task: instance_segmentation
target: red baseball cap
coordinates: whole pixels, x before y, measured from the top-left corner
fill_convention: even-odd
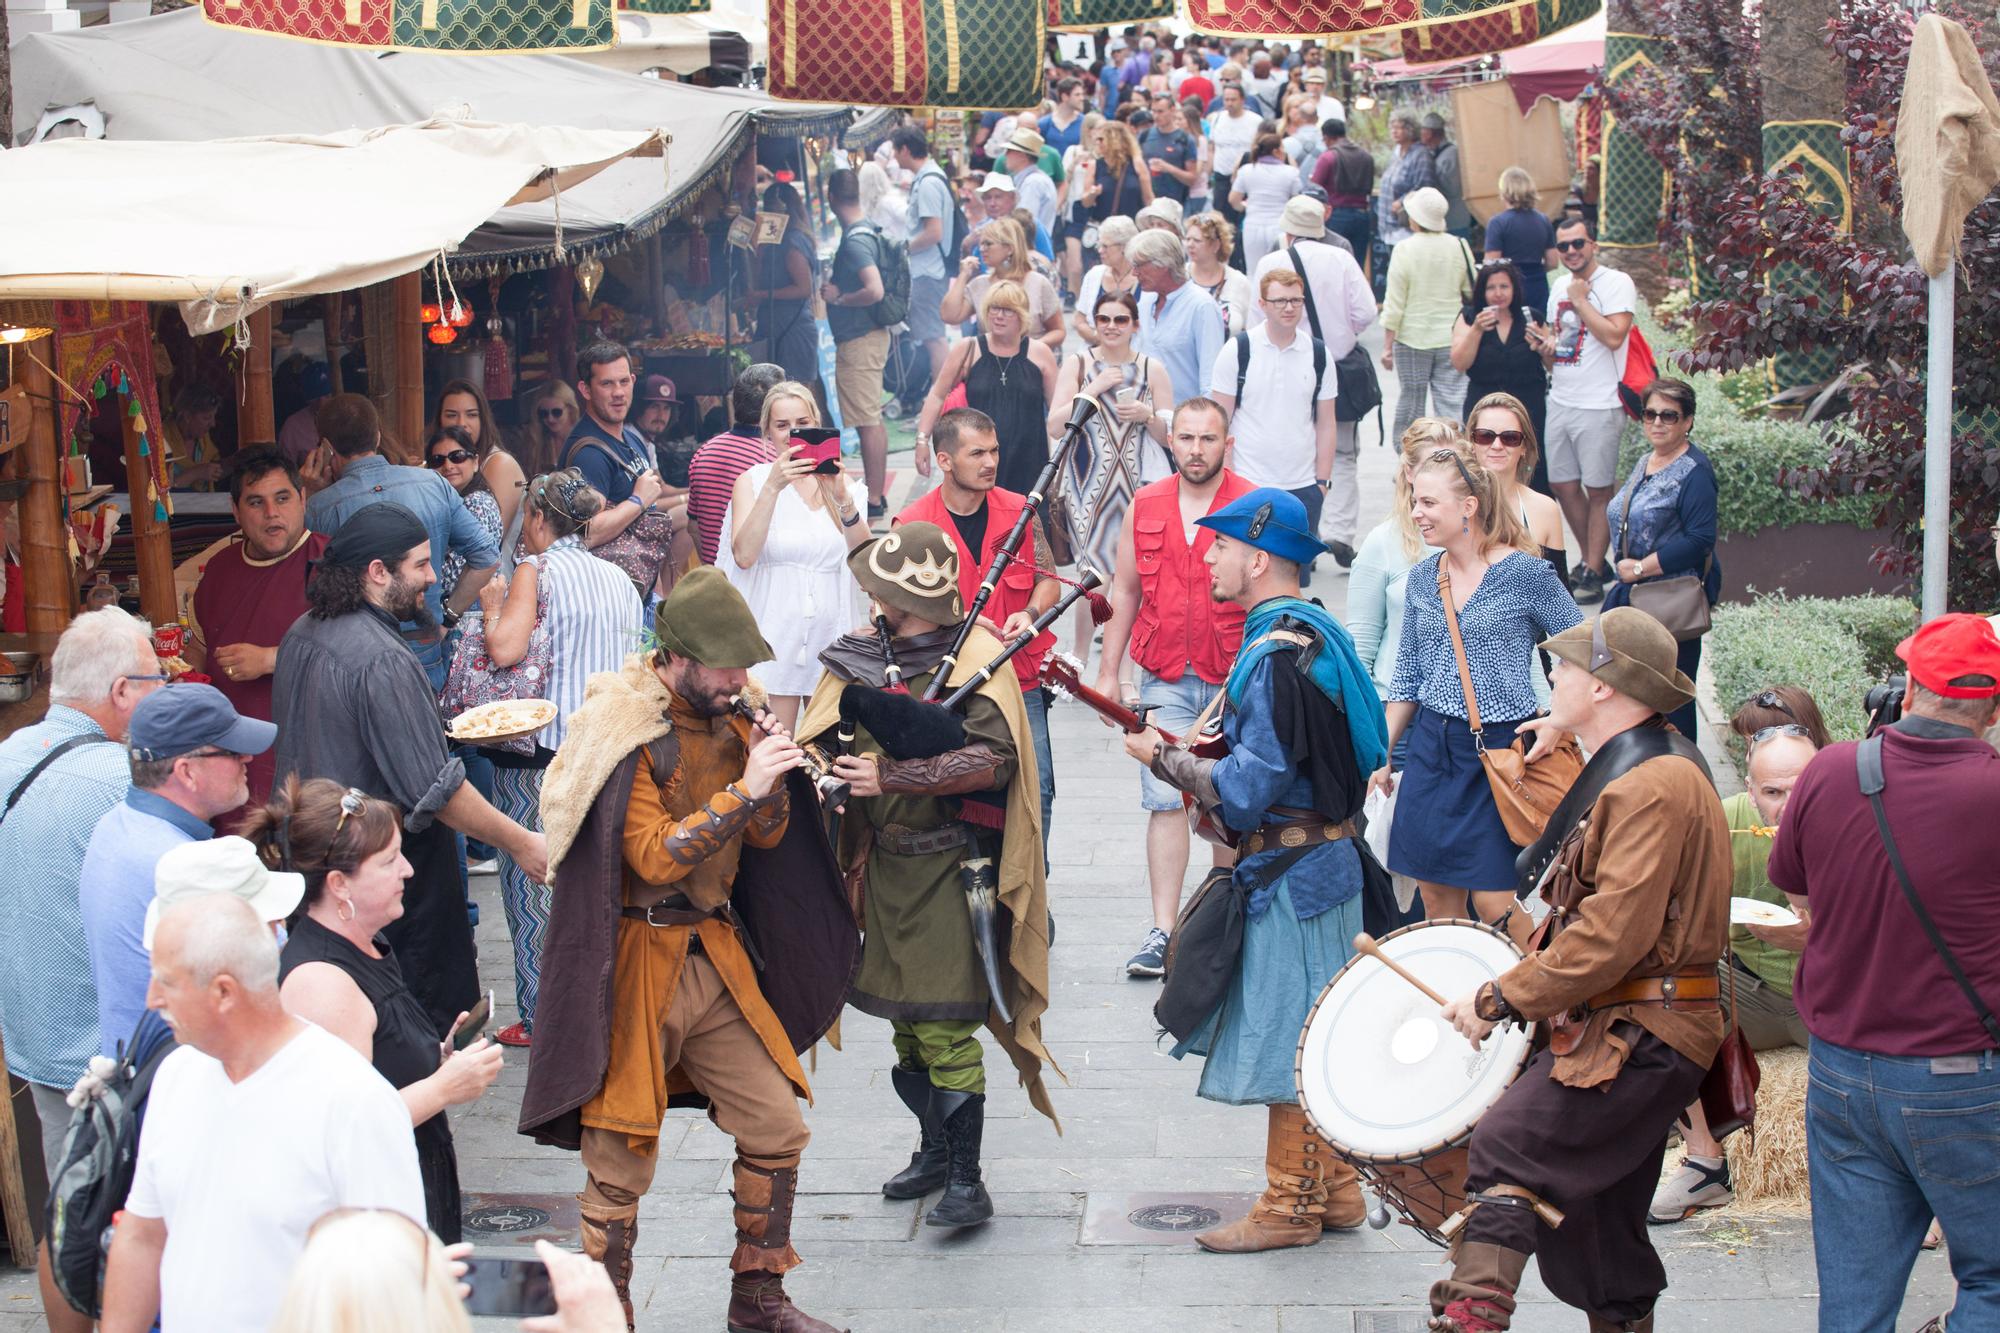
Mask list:
[[[677,402],[675,383],[665,375],[653,374],[645,379],[639,399],[640,404]]]
[[[1942,697],[1966,699],[1990,698],[2000,694],[2000,634],[1986,617],[1963,613],[1948,613],[1925,624],[1898,645],[1896,654],[1907,664],[1910,676],[1927,690]],[[1984,675],[1997,683],[1983,686],[1952,686],[1951,680],[1972,675]]]

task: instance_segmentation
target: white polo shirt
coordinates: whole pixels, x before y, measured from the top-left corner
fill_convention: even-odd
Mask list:
[[[1268,324],[1248,330],[1249,365],[1229,430],[1234,439],[1229,466],[1254,485],[1296,490],[1315,484],[1316,444],[1312,401],[1321,402],[1320,413],[1330,420],[1337,389],[1335,359],[1329,350],[1318,383],[1314,383],[1312,338],[1301,322],[1288,346],[1280,347],[1271,343]],[[1212,365],[1206,392],[1236,397],[1239,371],[1238,341],[1227,339]]]
[[[1375,321],[1378,311],[1368,280],[1349,251],[1329,242],[1307,239],[1295,243],[1320,321],[1320,334],[1332,358],[1338,360],[1353,351],[1359,335]],[[1260,286],[1264,274],[1275,270],[1296,271],[1284,247],[1263,256],[1250,276],[1253,292]],[[1263,325],[1265,318],[1261,304],[1253,299],[1248,317],[1251,327]],[[1309,322],[1303,318],[1298,328],[1302,334],[1311,332]]]

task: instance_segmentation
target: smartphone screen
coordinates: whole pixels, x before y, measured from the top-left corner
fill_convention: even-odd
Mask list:
[[[468,1257],[465,1280],[471,1289],[465,1307],[469,1314],[477,1316],[531,1316],[556,1314],[557,1309],[546,1264],[537,1259],[513,1259]]]
[[[494,1004],[494,992],[489,990],[474,1006],[453,1037],[454,1050],[463,1050],[477,1040],[490,1020]]]
[[[815,473],[832,475],[840,466],[840,433],[835,429],[818,427],[797,427],[792,432],[791,443],[798,448],[800,457],[815,462]]]

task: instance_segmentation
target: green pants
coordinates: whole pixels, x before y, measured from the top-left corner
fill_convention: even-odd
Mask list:
[[[921,1069],[927,1072],[933,1087],[948,1091],[983,1093],[985,1089],[982,1049],[976,1035],[983,1024],[977,1021],[920,1020],[892,1022],[894,1044],[900,1065],[906,1069]]]

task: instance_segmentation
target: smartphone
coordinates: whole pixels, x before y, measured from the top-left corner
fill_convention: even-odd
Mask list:
[[[465,1261],[467,1270],[464,1280],[471,1289],[465,1305],[467,1313],[477,1316],[532,1316],[557,1314],[557,1308],[547,1267],[541,1260],[469,1257]]]
[[[473,1007],[454,1035],[453,1044],[455,1050],[464,1050],[477,1040],[491,1019],[494,1003],[494,992],[490,989]]]
[[[840,471],[840,432],[834,429],[819,427],[797,427],[792,431],[791,444],[799,449],[799,457],[813,461],[815,474],[832,475]]]

